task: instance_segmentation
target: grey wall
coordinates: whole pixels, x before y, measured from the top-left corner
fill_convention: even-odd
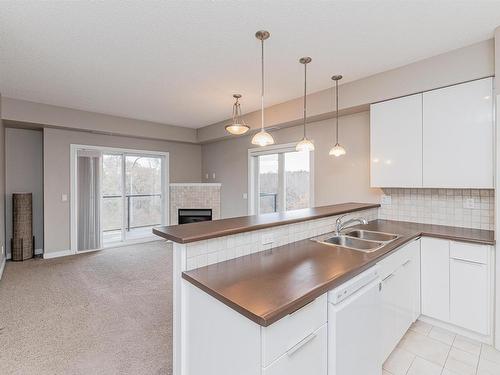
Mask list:
[[[199,182],[201,178],[201,146],[183,143],[151,140],[116,136],[102,135],[85,132],[45,128],[44,133],[44,205],[45,209],[44,216],[44,249],[45,253],[68,250],[70,245],[70,144],[80,144],[109,147],[170,152],[170,182]],[[68,194],[68,201],[62,203],[61,194]]]
[[[43,135],[42,131],[10,128],[5,128],[6,173],[6,240],[7,257],[10,257],[10,240],[12,237],[12,193],[17,192],[31,192],[33,196],[33,231],[35,238],[35,247],[37,251],[43,249]]]
[[[314,184],[315,206],[351,201],[368,202],[378,202],[381,194],[380,189],[373,189],[369,187],[369,111],[342,117],[340,121],[339,134],[341,143],[347,148],[347,155],[340,158],[331,157],[327,154],[334,143],[334,133],[333,120],[326,120],[308,124],[308,136],[314,140],[316,149],[314,153]],[[202,165],[204,182],[222,182],[221,197],[221,217],[228,217],[246,215],[248,201],[243,198],[243,194],[247,193],[248,149],[253,147],[250,136],[245,136],[203,145],[202,152]],[[302,127],[298,126],[279,130],[272,133],[278,144],[296,142],[302,138]],[[212,173],[216,173],[216,180],[211,179]],[[204,178],[207,172],[210,179]]]
[[[4,120],[37,125],[42,124],[49,127],[74,129],[98,132],[107,134],[127,136],[160,140],[165,140],[196,143],[196,130],[194,129],[162,124],[146,121],[115,116],[79,110],[68,108],[4,97],[3,100],[3,106],[4,110],[2,115]]]
[[[0,94],[0,268],[5,258],[5,129],[3,125],[2,118],[2,105],[1,107],[2,98]]]

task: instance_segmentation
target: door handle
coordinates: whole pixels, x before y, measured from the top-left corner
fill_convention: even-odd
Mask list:
[[[317,336],[315,333],[312,333],[312,334],[305,338],[290,349],[287,353],[287,355],[291,357],[292,356],[298,351],[304,347],[307,344],[314,340]]]

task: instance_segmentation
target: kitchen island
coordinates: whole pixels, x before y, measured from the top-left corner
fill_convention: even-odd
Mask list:
[[[276,339],[263,340],[279,330],[286,317],[303,315],[309,309],[307,322],[318,322],[316,329],[326,322],[326,293],[365,272],[404,245],[422,236],[489,245],[494,243],[492,231],[377,220],[377,205],[351,203],[285,213],[248,217],[155,229],[155,233],[174,241],[174,373],[183,375],[210,374],[245,374],[278,373],[270,367],[270,358],[277,358],[268,353]],[[398,234],[398,238],[375,252],[366,253],[337,246],[329,246],[307,239],[332,231],[337,216],[347,213],[352,217],[363,216],[371,222],[362,229]],[[316,346],[322,340],[315,340]],[[327,333],[317,333],[318,337]]]

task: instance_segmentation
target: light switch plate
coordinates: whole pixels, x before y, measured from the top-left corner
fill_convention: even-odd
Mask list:
[[[243,199],[246,199],[244,200],[248,199],[248,197],[247,193],[243,193]]]
[[[62,194],[61,197],[61,201],[64,202],[68,201],[68,195],[66,194]]]
[[[271,233],[267,233],[262,235],[262,245],[266,245],[271,244],[274,242],[273,234]]]
[[[392,197],[389,195],[382,195],[381,198],[381,204],[386,205],[391,205],[392,203]]]

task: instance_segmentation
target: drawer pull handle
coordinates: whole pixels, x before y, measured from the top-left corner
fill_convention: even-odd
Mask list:
[[[385,277],[382,281],[382,282],[386,282],[387,281],[394,276],[394,273],[391,274]]]
[[[290,349],[289,350],[286,354],[290,357],[294,355],[295,353],[301,349],[307,344],[314,340],[317,336],[314,332],[313,334],[312,334],[305,338]]]
[[[411,261],[411,259],[407,260],[407,261],[403,263],[403,266],[407,266]]]
[[[475,265],[482,266],[480,265],[485,265],[485,263],[478,261],[473,261],[459,258],[451,257],[451,259],[452,259],[459,262]]]

